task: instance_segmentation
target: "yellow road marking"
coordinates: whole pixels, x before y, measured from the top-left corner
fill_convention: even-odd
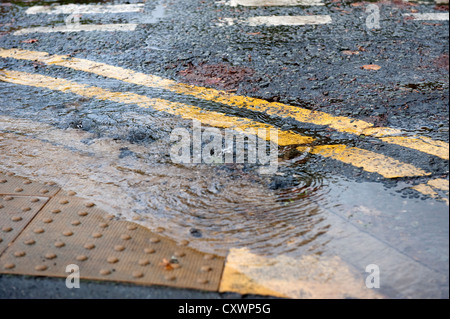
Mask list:
[[[446,191],[449,191],[449,181],[444,179],[433,179],[435,180],[430,180],[427,184],[435,188]]]
[[[71,92],[85,97],[111,101],[128,104],[135,104],[141,107],[147,108],[151,107],[156,110],[179,116],[186,119],[196,119],[205,124],[217,127],[233,129],[250,133],[249,129],[254,129],[256,135],[259,135],[258,129],[265,129],[260,137],[267,140],[273,136],[265,133],[265,130],[274,129],[278,130],[278,138],[277,143],[282,146],[300,144],[304,144],[312,142],[313,138],[304,136],[288,131],[282,131],[270,125],[243,118],[228,116],[221,113],[209,111],[193,106],[145,96],[127,92],[126,93],[114,92],[97,87],[91,87],[63,79],[50,77],[41,75],[9,70],[0,70],[0,80],[11,83],[44,88],[65,92]]]
[[[138,85],[168,90],[180,94],[190,95],[201,99],[215,102],[234,107],[243,108],[259,112],[265,112],[269,115],[276,115],[282,117],[291,117],[301,122],[328,126],[338,131],[354,134],[361,134],[381,138],[384,142],[410,148],[448,160],[449,156],[449,144],[443,142],[421,137],[414,137],[392,136],[402,134],[400,130],[388,128],[375,128],[372,123],[340,116],[334,116],[323,112],[313,111],[307,109],[274,102],[269,102],[264,100],[232,94],[218,90],[179,83],[171,80],[126,69],[88,60],[70,57],[66,55],[50,55],[46,52],[32,51],[17,49],[0,49],[0,57],[37,61],[50,65],[56,65],[66,67],[107,77]]]
[[[413,189],[420,192],[421,193],[425,195],[430,195],[428,196],[434,197],[438,195],[433,189],[433,188],[425,184],[421,184],[411,187]]]
[[[411,137],[393,136],[391,137],[382,137],[381,140],[387,143],[395,144],[401,146],[414,149],[419,151],[439,157],[448,160],[449,158],[449,144],[441,141],[436,141],[431,139],[427,137]]]
[[[120,103],[133,104],[146,108],[151,107],[156,110],[180,116],[186,119],[196,119],[207,125],[249,132],[246,129],[254,129],[257,135],[259,129],[277,129],[270,125],[243,118],[228,116],[221,113],[208,111],[194,106],[149,97],[127,92],[114,92],[97,87],[91,87],[64,79],[54,78],[42,75],[8,70],[1,70],[0,75],[0,80],[16,84],[45,88],[65,92],[69,92],[86,97],[112,101]],[[387,178],[429,175],[424,171],[413,166],[379,154],[357,148],[350,148],[343,145],[333,146],[319,146],[311,149],[304,147],[299,149],[335,159],[364,169],[369,172],[376,172]],[[307,137],[287,131],[278,130],[278,144],[282,146],[304,144],[314,141],[311,137]],[[273,136],[264,135],[260,138],[267,139]]]
[[[412,187],[411,188],[425,195],[427,195],[433,198],[439,198],[439,199],[444,201],[449,206],[449,202],[448,198],[442,197],[434,190],[437,189],[445,191],[449,191],[449,182],[448,180],[437,178],[439,179],[434,179],[427,182],[427,184],[422,184],[416,185]]]
[[[365,122],[344,117],[335,117],[322,112],[315,112],[302,108],[286,105],[279,103],[273,103],[258,99],[230,94],[226,92],[217,90],[179,83],[171,80],[126,69],[88,60],[68,57],[63,55],[50,55],[45,52],[30,51],[17,49],[0,49],[0,57],[29,60],[41,62],[50,65],[55,65],[62,66],[111,78],[134,84],[155,88],[165,89],[180,94],[187,94],[205,100],[212,101],[232,106],[249,109],[260,112],[266,112],[270,115],[291,116],[301,121],[321,125],[328,125],[340,131],[349,131],[355,133],[360,133],[366,128],[371,127],[372,124]]]
[[[429,195],[433,197],[437,196],[438,195],[436,191],[434,189],[444,190],[445,191],[449,191],[449,181],[444,179],[435,179],[427,182],[427,184],[420,184],[412,187],[412,189],[414,189],[422,193],[422,194]]]
[[[434,199],[436,199],[443,200],[448,206],[449,202],[447,198],[445,198],[439,197],[438,193],[431,187],[429,185],[425,184],[421,184],[417,185],[410,188],[419,192],[424,195],[426,195]]]
[[[318,154],[325,157],[340,161],[344,163],[359,167],[368,172],[377,173],[386,178],[393,178],[419,176],[425,176],[430,174],[421,169],[409,164],[401,162],[395,159],[385,156],[381,154],[354,147],[349,147],[345,145],[325,145],[323,146],[316,146],[309,151],[313,154]],[[298,151],[304,151],[306,147],[299,147]]]

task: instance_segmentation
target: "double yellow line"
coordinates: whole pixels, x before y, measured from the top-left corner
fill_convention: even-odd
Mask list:
[[[371,123],[345,117],[335,116],[322,112],[311,111],[306,109],[228,93],[223,91],[179,83],[171,80],[126,69],[98,62],[61,55],[51,55],[45,52],[32,51],[17,49],[0,49],[0,57],[34,61],[50,65],[55,65],[69,68],[152,88],[162,89],[179,94],[189,95],[201,99],[219,103],[233,107],[284,117],[291,117],[300,122],[310,123],[318,125],[326,125],[338,131],[347,133],[368,135],[379,138],[385,142],[410,148],[448,160],[449,156],[449,147],[447,143],[422,137],[397,136],[401,131],[389,128],[375,128]],[[271,125],[239,117],[229,116],[222,113],[209,111],[190,105],[158,99],[132,93],[114,92],[97,87],[88,86],[70,81],[36,74],[7,70],[1,70],[0,75],[0,80],[12,83],[74,93],[86,97],[137,105],[141,107],[151,107],[156,110],[180,116],[187,119],[196,119],[205,124],[218,127],[240,130],[264,128],[269,129],[278,129]],[[427,172],[414,166],[383,155],[359,148],[342,145],[324,145],[313,147],[298,146],[299,150],[317,154],[359,167],[369,172],[375,172],[386,178],[392,178],[431,175]],[[283,146],[288,145],[302,145],[314,142],[313,138],[287,131],[278,130],[278,144]]]

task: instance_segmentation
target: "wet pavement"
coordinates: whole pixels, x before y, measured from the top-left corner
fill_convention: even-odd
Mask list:
[[[133,221],[153,231],[163,228],[165,236],[176,241],[188,239],[194,249],[227,257],[221,291],[298,298],[417,298],[448,298],[448,58],[448,5],[429,2],[383,1],[379,2],[311,1],[298,5],[245,6],[252,1],[95,1],[77,1],[84,9],[60,6],[74,1],[10,1],[0,3],[0,170],[42,182],[52,182],[94,202],[120,220]],[[213,124],[218,112],[310,138],[310,142],[279,144],[279,167],[275,174],[261,175],[256,164],[174,164],[169,155],[172,144],[170,135],[176,127],[192,131],[192,118],[200,115],[187,105],[203,109],[204,126],[227,127]],[[381,284],[379,289],[365,288],[366,266],[373,264],[380,267]],[[379,29],[366,27],[366,10],[371,3],[379,8]],[[345,145],[350,152],[327,157],[328,146]],[[287,25],[270,26],[261,17],[295,17],[283,20]],[[295,110],[324,112],[323,121],[297,114]],[[370,134],[369,130],[381,131],[387,128],[396,130],[394,135]],[[419,13],[435,13],[431,20],[414,18]],[[390,178],[389,173],[401,166],[406,173]],[[190,85],[181,88],[166,79]],[[310,18],[288,22],[298,16]],[[174,105],[182,111],[168,110]],[[141,74],[159,77],[146,79]],[[51,6],[41,10],[35,6]]]

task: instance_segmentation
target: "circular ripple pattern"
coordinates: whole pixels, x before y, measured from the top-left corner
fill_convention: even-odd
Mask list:
[[[139,199],[146,202],[152,213],[157,212],[171,224],[167,232],[175,228],[181,232],[172,236],[184,236],[188,235],[205,250],[225,252],[232,247],[247,247],[259,253],[273,255],[288,253],[296,255],[306,251],[319,253],[324,243],[320,237],[328,227],[316,202],[322,200],[325,192],[322,188],[323,180],[305,173],[297,176],[295,182],[289,187],[276,190],[271,190],[255,183],[250,186],[248,180],[244,177],[231,181],[216,179],[213,184],[200,181],[189,182],[182,179],[152,186],[147,194],[143,194]],[[160,194],[151,197],[149,193]]]

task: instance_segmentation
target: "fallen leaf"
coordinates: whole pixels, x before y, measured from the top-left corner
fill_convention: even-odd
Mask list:
[[[432,23],[424,22],[421,24],[429,26],[440,26],[443,24],[436,23]]]
[[[392,3],[392,4],[396,6],[396,7],[403,8],[410,6],[419,6],[417,5],[419,4],[410,2],[407,0],[408,1],[400,0],[393,0]]]
[[[380,70],[381,68],[381,66],[373,64],[368,64],[370,65],[365,65],[361,67],[362,69],[369,70]]]
[[[341,52],[346,55],[357,55],[361,53],[359,51],[345,50]]]
[[[171,263],[172,262],[168,261],[165,257],[162,262],[161,261],[160,266],[163,266],[165,270],[169,270],[168,271],[175,269],[174,268]]]
[[[26,40],[20,42],[22,43],[35,43],[39,41],[38,39],[28,39]]]
[[[447,5],[443,4],[445,5],[437,5],[433,8],[436,10],[441,11],[449,11],[449,7],[447,3]]]

